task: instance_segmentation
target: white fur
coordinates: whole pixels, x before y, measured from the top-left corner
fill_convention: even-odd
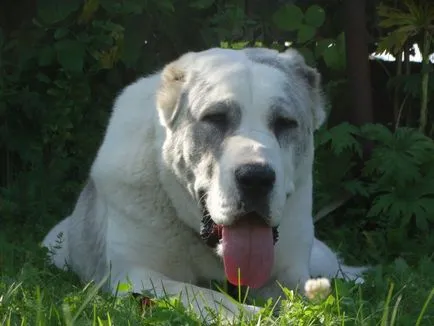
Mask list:
[[[186,55],[178,61],[178,66],[183,72],[193,71],[220,85],[207,94],[207,99],[236,99],[244,105],[242,121],[236,136],[228,140],[221,158],[216,164],[217,172],[212,181],[207,181],[197,172],[199,183],[183,185],[167,164],[164,153],[172,137],[164,114],[156,108],[156,95],[161,81],[161,72],[139,80],[125,88],[117,99],[104,139],[91,169],[90,176],[93,186],[89,188],[90,197],[83,193],[71,215],[52,229],[43,241],[44,246],[53,247],[59,232],[63,232],[65,247],[55,250],[52,262],[61,269],[67,262],[84,281],[99,280],[103,275],[91,267],[97,262],[105,273],[110,272],[110,290],[115,292],[117,283],[129,280],[135,292],[153,288],[157,296],[182,294],[183,303],[189,304],[192,295],[199,295],[198,302],[192,302],[195,310],[201,312],[205,305],[214,305],[214,300],[228,307],[226,313],[229,318],[236,313],[238,306],[222,294],[197,286],[204,281],[225,279],[220,257],[206,246],[197,236],[201,216],[193,195],[205,182],[209,188],[208,207],[214,222],[224,224],[231,224],[238,196],[231,173],[234,167],[243,162],[269,162],[275,170],[277,176],[271,202],[273,224],[279,224],[280,237],[276,245],[276,256],[272,279],[266,287],[254,292],[258,295],[280,296],[280,292],[276,280],[291,288],[303,287],[310,298],[316,290],[321,293],[330,285],[325,281],[312,282],[311,276],[342,277],[346,274],[357,280],[365,268],[354,268],[341,265],[336,255],[325,244],[314,238],[314,229],[311,216],[312,204],[312,180],[313,140],[308,142],[310,147],[303,166],[295,168],[292,163],[294,154],[290,151],[283,153],[273,135],[265,127],[265,108],[271,97],[279,95],[284,90],[278,87],[286,77],[276,69],[253,63],[246,64],[247,59],[241,51],[217,50]],[[188,102],[199,116],[199,99],[193,96]],[[257,311],[253,306],[243,306],[248,312]],[[194,87],[186,74],[186,87]],[[208,160],[204,156],[202,170]],[[298,87],[294,78],[294,87]]]

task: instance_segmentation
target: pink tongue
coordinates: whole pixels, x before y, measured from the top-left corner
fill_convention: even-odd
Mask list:
[[[222,227],[223,258],[226,276],[229,282],[234,285],[244,285],[253,288],[258,288],[264,285],[268,280],[270,276],[274,259],[274,250],[272,228],[258,225],[252,225],[245,223],[239,223],[238,225]]]

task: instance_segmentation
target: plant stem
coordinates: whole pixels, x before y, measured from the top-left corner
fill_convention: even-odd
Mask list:
[[[398,123],[400,108],[400,103],[399,92],[398,87],[395,87],[394,91],[394,95],[393,112],[395,123],[398,127],[399,121]],[[400,50],[396,56],[396,65],[397,63],[396,70],[396,77],[398,77],[402,75],[402,71],[403,61],[402,61],[405,51],[401,51]]]
[[[421,96],[420,121],[419,130],[423,133],[425,133],[427,121],[427,113],[428,95],[429,73],[428,69],[429,65],[429,60],[431,40],[430,35],[428,30],[424,30],[424,34],[422,58],[422,75],[421,92]]]

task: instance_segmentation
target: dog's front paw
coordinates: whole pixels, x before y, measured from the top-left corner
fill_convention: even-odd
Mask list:
[[[241,307],[243,311],[247,317],[251,318],[255,315],[260,312],[261,308],[256,306],[244,304],[242,304]]]
[[[261,308],[256,306],[251,305],[234,303],[231,303],[224,306],[226,307],[217,312],[219,323],[227,324],[229,325],[238,324],[241,320],[249,322],[253,320],[258,312],[260,312]]]
[[[239,319],[241,318],[245,320],[252,320],[257,313],[261,310],[261,308],[256,306],[244,304],[234,304],[233,308],[231,309],[234,313],[231,317],[235,319]]]
[[[322,300],[324,299],[330,294],[331,290],[331,285],[329,279],[325,278],[317,278],[315,279],[310,279],[305,283],[304,290],[305,296],[311,300]]]

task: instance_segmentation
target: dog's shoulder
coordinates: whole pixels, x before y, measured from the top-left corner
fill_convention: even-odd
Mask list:
[[[155,178],[155,172],[153,168],[157,163],[157,152],[154,148],[162,137],[155,101],[156,92],[160,83],[160,73],[158,72],[152,75],[141,78],[124,88],[117,97],[114,102],[113,108],[103,140],[92,166],[91,175],[97,185],[109,183],[113,180],[112,186],[117,187],[118,183],[132,185],[149,178]]]

